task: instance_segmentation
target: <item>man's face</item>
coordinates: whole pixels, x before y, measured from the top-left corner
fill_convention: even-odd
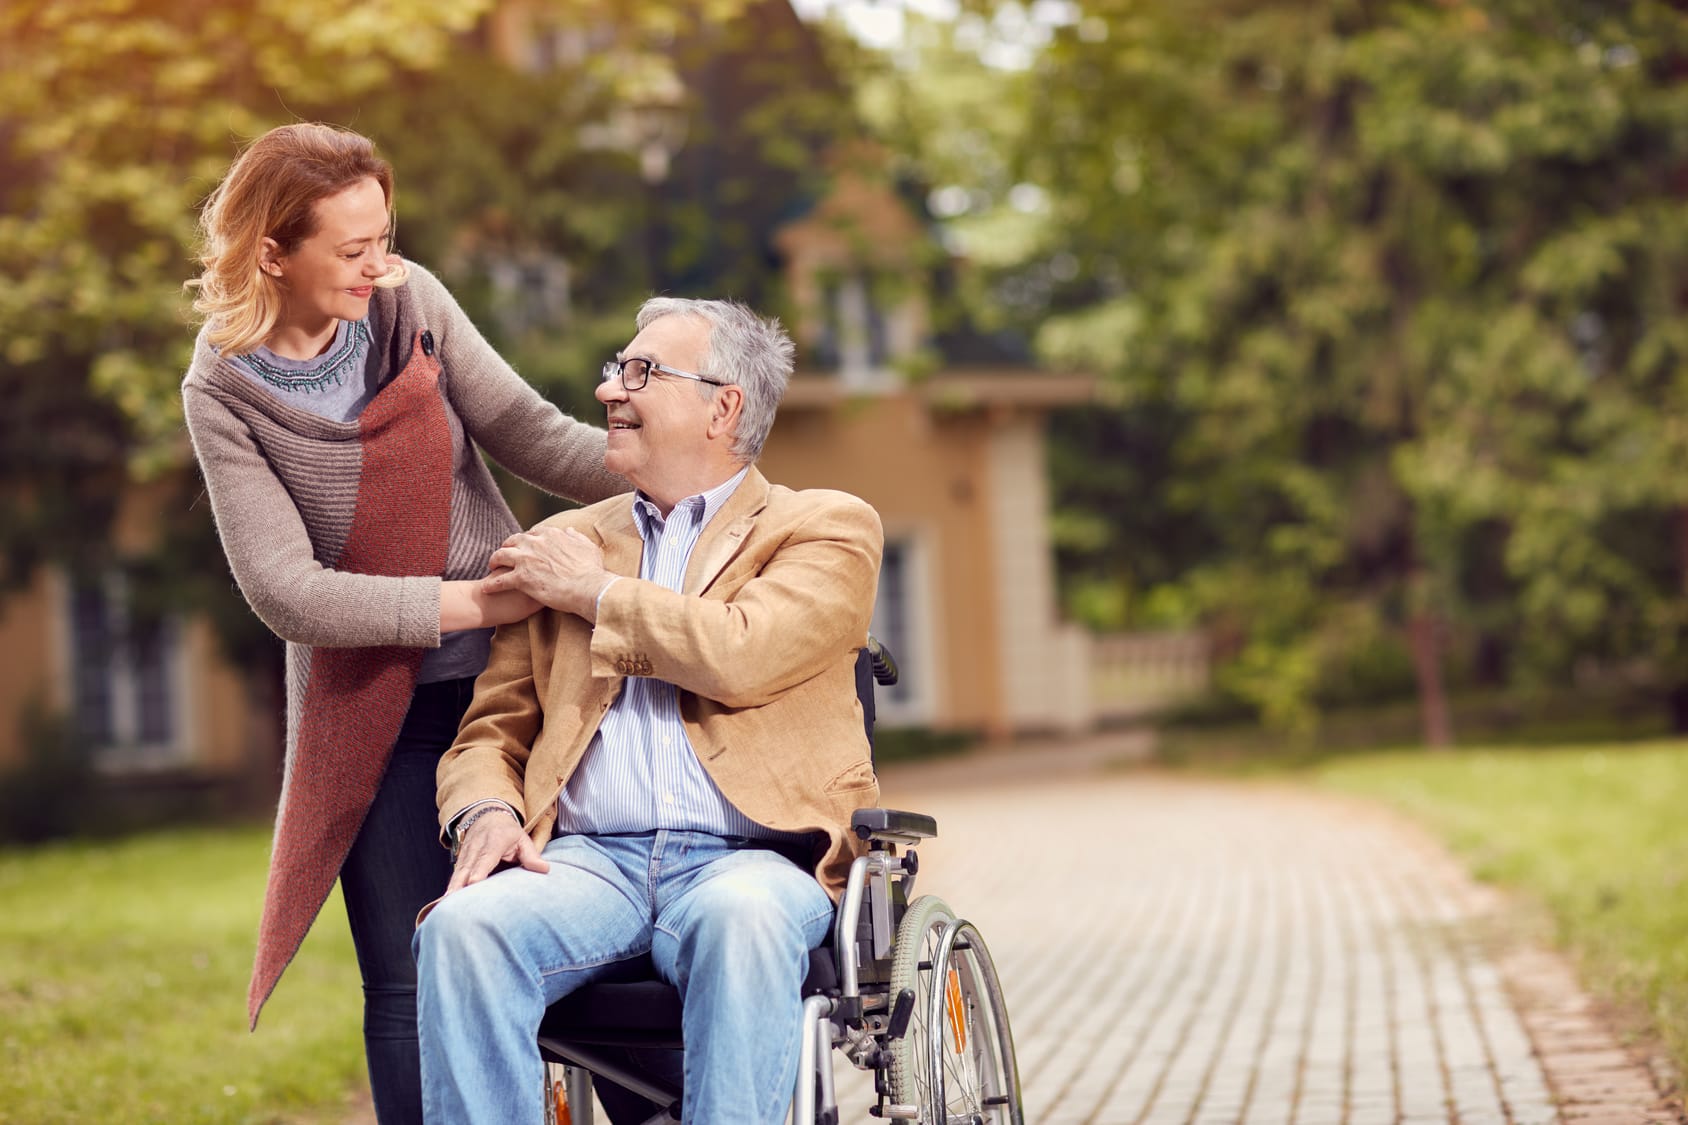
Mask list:
[[[619,378],[600,383],[595,396],[607,407],[608,439],[604,467],[622,476],[662,504],[670,504],[692,493],[669,494],[690,480],[707,451],[707,432],[713,405],[708,385],[652,371],[646,385],[629,393]],[[702,373],[708,341],[709,322],[692,316],[669,315],[651,322],[621,351],[619,359],[643,358],[688,372]]]

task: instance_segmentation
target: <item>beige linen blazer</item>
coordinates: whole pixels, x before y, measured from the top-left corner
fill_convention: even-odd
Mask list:
[[[524,621],[499,628],[459,735],[438,766],[438,795],[442,832],[451,817],[474,801],[496,797],[523,811],[525,829],[541,847],[553,833],[557,800],[627,675],[653,676],[678,686],[680,713],[692,748],[722,793],[748,817],[774,830],[824,834],[814,858],[816,878],[836,898],[861,847],[848,827],[853,810],[877,804],[878,792],[853,677],[857,650],[865,643],[875,598],[884,534],[876,511],[853,495],[827,490],[796,491],[769,483],[754,467],[703,532],[690,558],[681,594],[639,580],[613,582],[601,598],[595,626],[572,614],[545,609]],[[643,545],[633,520],[631,495],[553,517],[540,526],[574,527],[601,546],[608,571],[637,578]]]

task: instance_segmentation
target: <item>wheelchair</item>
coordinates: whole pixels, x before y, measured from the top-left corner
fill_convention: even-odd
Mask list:
[[[870,807],[855,812],[851,827],[869,848],[852,866],[829,942],[811,951],[803,1001],[799,1064],[790,1117],[792,1125],[839,1125],[832,1057],[835,1048],[858,1069],[873,1072],[876,1103],[868,1112],[879,1119],[934,1125],[1024,1125],[1020,1085],[1008,1014],[994,964],[977,928],[934,895],[912,896],[919,865],[916,845],[937,835],[935,818],[912,812]],[[638,1067],[628,1049],[682,1048],[680,995],[652,974],[648,979],[588,984],[550,1007],[541,1024],[537,1043],[547,1064],[546,1119],[552,1125],[593,1125],[593,1078],[634,1094],[648,1125],[680,1120],[680,1085]],[[871,636],[857,660],[856,681],[870,743],[874,732],[873,684],[895,684],[898,671],[889,652]]]

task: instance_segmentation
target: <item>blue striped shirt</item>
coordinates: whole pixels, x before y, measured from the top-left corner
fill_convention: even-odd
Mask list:
[[[662,830],[691,830],[729,836],[794,839],[753,822],[727,800],[699,762],[680,718],[677,689],[670,683],[650,677],[629,676],[558,800],[557,833],[625,834]],[[677,503],[666,518],[642,493],[634,498],[633,512],[643,546],[639,577],[680,593],[688,561],[704,528],[737,489],[747,469],[715,488]]]

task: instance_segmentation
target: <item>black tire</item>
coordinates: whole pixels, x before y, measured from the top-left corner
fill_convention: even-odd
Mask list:
[[[905,1035],[891,1043],[890,1089],[894,1102],[919,1107],[921,1125],[1024,1125],[1020,1088],[1010,1029],[994,965],[978,931],[935,896],[922,896],[910,905],[898,929],[891,984],[892,997],[912,988],[915,997],[913,1014]]]

